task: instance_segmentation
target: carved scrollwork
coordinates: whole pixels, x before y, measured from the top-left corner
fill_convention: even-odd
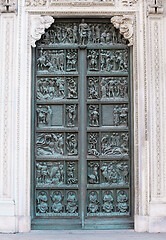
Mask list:
[[[36,47],[36,46],[35,42],[41,38],[41,35],[45,33],[45,29],[49,28],[54,21],[54,18],[50,16],[44,16],[39,15],[35,16],[31,16],[31,45],[32,47]]]
[[[113,23],[114,27],[120,30],[120,32],[124,37],[126,39],[129,41],[129,46],[133,45],[133,30],[134,20],[132,16],[128,15],[124,15],[122,16],[113,16],[111,19],[111,23]]]
[[[88,137],[89,138],[88,143],[89,141],[88,154],[91,155],[98,157],[100,154],[98,150],[99,137],[97,133],[90,133]]]

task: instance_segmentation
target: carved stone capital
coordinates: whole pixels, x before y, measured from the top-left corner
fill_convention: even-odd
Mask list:
[[[16,11],[17,5],[17,1],[15,0],[0,0],[0,12],[5,13],[15,13]]]
[[[34,15],[36,16],[31,16],[31,45],[32,47],[36,47],[36,46],[35,42],[41,38],[42,34],[46,33],[45,32],[45,29],[49,28],[54,21],[54,18],[52,16],[48,16]]]
[[[133,25],[134,21],[132,16],[124,15],[122,16],[115,16],[111,18],[111,23],[113,23],[114,27],[120,30],[120,32],[124,37],[124,38],[128,40],[129,42],[128,46],[132,46],[133,44]]]
[[[154,14],[157,15],[155,14],[159,15],[157,14],[163,14],[164,10],[163,5],[163,1],[161,0],[149,0],[148,3],[147,11],[148,15]]]

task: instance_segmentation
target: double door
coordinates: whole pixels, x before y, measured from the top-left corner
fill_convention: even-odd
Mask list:
[[[55,21],[42,37],[33,53],[33,74],[34,78],[33,89],[33,101],[34,107],[32,123],[32,194],[32,229],[100,229],[123,228],[132,228],[133,224],[132,218],[131,189],[132,169],[131,160],[130,105],[130,78],[129,49],[126,41],[113,26],[109,20],[96,21],[92,19],[60,19]]]

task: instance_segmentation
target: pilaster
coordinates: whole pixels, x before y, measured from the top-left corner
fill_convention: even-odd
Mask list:
[[[165,102],[166,100],[164,68],[164,51],[165,47],[164,40],[164,1],[148,1],[147,6],[148,33],[148,37],[147,41],[149,42],[148,57],[149,60],[148,65],[149,96],[149,121],[150,129],[149,127],[150,145],[150,188],[149,211],[149,232],[166,232],[166,175],[166,167],[165,160],[166,156],[165,145],[166,141],[165,134],[166,127],[165,120]]]
[[[15,151],[14,147],[15,135],[15,130],[14,119],[16,110],[15,99],[15,67],[16,69],[15,61],[16,30],[16,17],[15,13],[2,13],[0,16],[0,50],[1,54],[0,61],[0,118],[0,232],[4,231],[5,232],[11,231],[11,232],[15,231],[15,226],[16,222],[15,215],[15,187],[16,177],[15,173],[16,169],[15,160]]]

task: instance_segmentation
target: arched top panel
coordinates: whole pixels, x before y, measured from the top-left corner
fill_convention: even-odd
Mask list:
[[[54,21],[51,26],[51,27],[48,28],[37,43],[37,46],[52,45],[60,44],[64,45],[78,45],[83,47],[84,46],[92,45],[97,47],[103,45],[124,45],[128,44],[128,40],[126,40],[124,36],[120,33],[119,29],[115,28],[113,24],[113,23],[110,22],[110,19],[100,19],[102,20],[91,19],[85,18],[87,19],[83,19],[79,18],[81,19],[54,19]]]

